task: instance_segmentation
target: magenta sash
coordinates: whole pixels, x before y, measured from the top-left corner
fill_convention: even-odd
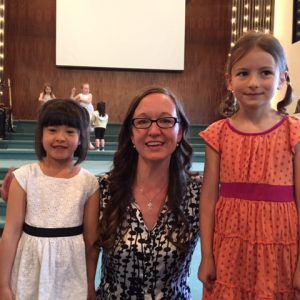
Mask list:
[[[264,184],[250,183],[238,183],[221,183],[220,191],[220,195],[223,197],[244,199],[245,200],[257,201],[280,202],[290,202],[295,201],[294,186],[284,186]]]

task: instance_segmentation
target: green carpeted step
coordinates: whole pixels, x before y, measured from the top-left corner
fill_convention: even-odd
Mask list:
[[[7,133],[6,136],[5,140],[1,141],[0,140],[0,148],[2,148],[1,145],[1,143],[4,143],[5,146],[5,141],[13,141],[11,140],[18,141],[23,141],[21,140],[30,141],[34,142],[34,134],[32,133]],[[188,140],[191,144],[200,144],[200,145],[204,144],[204,140],[201,138],[197,136],[192,136],[194,137],[189,137]],[[105,141],[108,143],[117,143],[118,139],[119,138],[115,135],[105,135]],[[95,139],[95,137],[92,133],[91,138],[92,143],[94,143]]]
[[[34,141],[34,133],[28,132],[21,133],[17,132],[10,132],[6,134],[5,140],[18,140],[16,141],[27,140]],[[105,135],[105,141],[108,142],[117,142],[118,138],[118,136],[116,135]],[[95,137],[93,133],[92,132],[91,137],[92,143],[95,139]]]
[[[2,198],[0,196],[0,216],[6,216],[6,204]]]
[[[37,160],[34,149],[0,149],[0,160]],[[103,161],[103,160],[107,161],[111,161],[113,158],[115,151],[108,151],[100,152],[92,150],[88,152],[88,154],[86,160],[90,160],[94,161],[96,160]]]
[[[0,177],[1,181],[2,181],[8,170],[8,168],[6,167],[1,167],[0,165]]]
[[[0,149],[0,160],[37,160],[34,149]],[[88,152],[88,154],[86,160],[93,161],[112,161],[115,153],[115,151],[111,151],[107,150],[103,152],[100,152],[92,150]],[[204,151],[196,152],[194,153],[193,162],[204,162],[204,155],[205,155]],[[1,177],[1,172],[0,175]]]
[[[18,133],[34,133],[36,128],[36,125],[37,121],[35,120],[16,120],[18,121],[14,121],[14,131]],[[106,130],[106,134],[111,135],[118,135],[120,130],[121,124],[119,123],[109,123]]]
[[[6,205],[2,198],[0,198],[0,236],[2,232],[5,224],[6,214]]]
[[[0,149],[34,149],[35,145],[33,140],[0,140]],[[195,152],[200,152],[205,150],[205,145],[199,138],[199,142],[190,144]],[[108,150],[116,151],[117,149],[117,142],[106,142],[105,145],[105,149]],[[94,140],[92,140],[93,144],[95,144]]]
[[[6,220],[5,216],[0,216],[0,235],[1,235],[4,228],[5,222],[5,218]]]
[[[34,149],[35,145],[34,141],[32,140],[1,140],[0,143],[0,149]],[[114,152],[117,148],[117,143],[115,142],[106,142],[105,147],[106,150],[114,150]],[[93,143],[95,142],[93,141],[92,141]]]
[[[14,122],[14,130],[19,133],[34,133],[36,126],[36,120],[17,120],[15,121]],[[106,130],[106,134],[111,135],[118,135],[120,131],[121,125],[120,123],[108,123]],[[190,126],[190,135],[193,136],[197,136],[200,131],[204,130],[207,126],[206,124],[193,124],[191,125]]]

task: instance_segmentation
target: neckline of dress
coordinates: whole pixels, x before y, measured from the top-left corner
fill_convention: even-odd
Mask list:
[[[244,132],[234,127],[231,123],[229,119],[230,118],[226,119],[226,122],[230,129],[235,132],[241,135],[251,136],[264,135],[269,133],[273,131],[279,127],[280,127],[283,122],[289,117],[287,116],[285,116],[274,125],[270,128],[261,132],[257,132],[253,133],[249,132]]]
[[[51,176],[44,173],[39,163],[37,163],[38,168],[40,173],[45,177],[50,178],[56,180],[67,180],[76,178],[82,171],[82,170],[81,166],[79,170],[74,176],[68,178],[60,177]]]
[[[139,205],[138,204],[133,198],[131,203],[138,211],[140,215],[139,219],[140,223],[142,220],[145,230],[148,232],[152,232],[155,230],[163,216],[163,214],[167,209],[166,202],[167,204],[168,196],[166,196],[166,198],[162,205],[162,207],[160,211],[159,215],[154,225],[151,229],[147,227],[147,226],[144,219],[142,212]]]

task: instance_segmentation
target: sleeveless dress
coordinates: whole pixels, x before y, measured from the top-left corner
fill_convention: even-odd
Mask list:
[[[51,95],[47,94],[45,94],[43,98],[44,100],[44,102],[46,102],[50,100],[54,99]]]
[[[213,248],[217,274],[217,279],[212,293],[205,290],[203,299],[224,300],[256,300],[260,299],[285,300],[295,299],[292,283],[294,273],[298,257],[298,214],[295,201],[294,190],[293,158],[295,147],[300,141],[300,122],[297,118],[286,116],[272,128],[264,132],[258,133],[244,133],[237,130],[231,125],[229,119],[217,121],[199,134],[220,156],[220,195],[216,204],[215,213],[214,243]]]
[[[85,257],[85,246],[82,234],[64,237],[36,237],[23,232],[19,241],[11,278],[11,286],[17,300],[63,300],[68,299],[87,300],[87,279]],[[37,163],[22,166],[14,172],[15,178],[27,195],[27,201],[25,221],[28,225],[44,228],[58,228],[73,227],[81,225],[83,221],[84,206],[87,200],[99,187],[98,181],[94,175],[82,168],[77,175],[68,179],[51,177],[44,174]]]
[[[91,116],[94,110],[92,103],[88,103],[81,101],[80,101],[80,105],[85,108],[88,112],[90,116],[91,119]],[[90,98],[91,94],[92,93],[86,94],[81,93],[79,94],[80,96],[80,100],[87,100]]]
[[[127,208],[127,213],[124,222],[122,226],[126,233],[123,235],[120,234],[116,240],[113,249],[109,252],[103,251],[102,258],[101,281],[97,291],[97,300],[183,300],[191,300],[191,293],[189,285],[189,278],[190,266],[193,252],[199,238],[199,199],[201,186],[201,182],[195,178],[191,178],[187,185],[186,193],[180,205],[180,208],[187,218],[189,223],[189,235],[187,240],[188,244],[186,250],[181,250],[176,247],[168,240],[168,236],[175,220],[174,215],[165,204],[162,210],[155,226],[152,230],[148,230],[144,222],[142,214],[138,206],[133,200]],[[101,211],[100,220],[102,217],[102,212],[110,201],[109,178],[108,174],[99,178],[101,198]],[[178,227],[171,233],[175,239],[178,233]]]

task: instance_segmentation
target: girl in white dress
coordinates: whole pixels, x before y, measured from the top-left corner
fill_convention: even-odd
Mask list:
[[[88,114],[77,102],[68,100],[49,100],[40,109],[36,133],[36,152],[39,162],[23,166],[15,171],[9,192],[6,223],[0,244],[0,300],[34,300],[57,300],[74,299],[78,300],[95,299],[94,280],[98,257],[98,250],[95,244],[98,237],[99,193],[99,186],[96,177],[78,165],[86,158],[88,143],[88,134],[87,130],[89,123]]]
[[[81,86],[81,93],[75,95],[76,91],[76,88],[74,87],[72,88],[70,97],[71,99],[76,101],[83,107],[88,111],[91,120],[91,117],[94,110],[94,108],[92,102],[92,93],[90,93],[90,87],[89,83],[83,83]],[[94,150],[95,148],[91,142],[89,142],[89,150]],[[91,131],[91,127],[89,127],[90,132]]]

